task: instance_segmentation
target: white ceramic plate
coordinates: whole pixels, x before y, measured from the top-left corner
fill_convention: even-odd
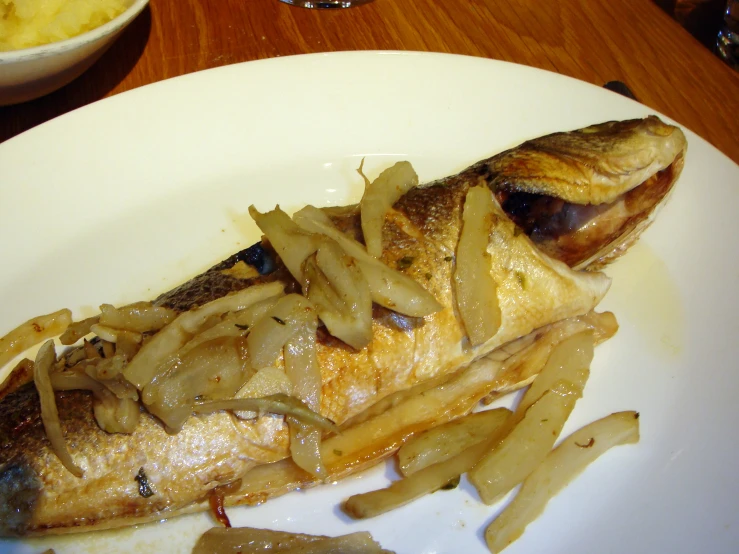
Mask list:
[[[411,53],[350,53],[287,58],[231,66],[179,78],[125,93],[66,115],[0,145],[0,260],[0,333],[31,316],[67,306],[86,317],[102,302],[122,303],[155,296],[257,239],[258,234],[246,214],[247,206],[296,208],[305,203],[340,204],[359,199],[362,185],[354,170],[364,155],[373,174],[395,159],[410,159],[424,182],[451,173],[527,138],[611,119],[642,117],[652,110],[600,88],[544,71],[482,59]],[[564,433],[615,410],[640,410],[643,437],[638,446],[618,447],[601,458],[551,503],[546,511],[507,552],[591,553],[596,552],[735,552],[739,546],[739,481],[736,476],[739,375],[736,370],[739,302],[735,289],[739,272],[739,167],[691,132],[686,166],[674,196],[637,247],[607,270],[615,282],[601,308],[614,310],[622,326],[615,338],[597,349],[592,378]],[[437,493],[384,516],[364,522],[350,522],[336,507],[348,495],[384,486],[395,472],[385,465],[341,483],[286,495],[260,507],[229,510],[233,523],[328,535],[368,529],[387,548],[403,553],[486,552],[481,533],[500,507],[484,507],[466,481],[457,490]],[[57,552],[186,552],[213,520],[203,514],[126,531],[0,545],[0,552],[37,552],[53,546]]]

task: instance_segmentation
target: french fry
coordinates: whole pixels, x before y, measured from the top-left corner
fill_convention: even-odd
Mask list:
[[[318,536],[244,527],[242,528],[212,528],[202,535],[193,549],[193,554],[249,554],[267,552],[279,552],[285,554],[332,554],[336,553],[371,554],[389,553],[380,547],[367,532],[359,532],[337,537]]]
[[[523,480],[537,467],[550,451],[581,393],[581,389],[566,381],[561,381],[549,390],[528,410],[523,418],[502,441],[481,459],[469,473],[468,478],[477,490],[482,500],[487,504],[492,504]]]
[[[491,437],[501,426],[510,415],[510,410],[500,408],[471,414],[431,429],[412,438],[403,445],[398,452],[399,465],[402,474],[408,476],[423,468],[446,460],[458,454],[465,449]]]
[[[556,347],[542,371],[522,399],[510,420],[510,425],[515,425],[504,439],[476,464],[469,474],[469,478],[486,504],[491,504],[522,481],[537,467],[550,451],[582,392],[589,375],[588,365],[592,359],[593,335],[589,330],[569,338]]]
[[[522,414],[559,380],[565,380],[575,383],[579,382],[583,377],[578,373],[589,369],[594,353],[594,340],[592,331],[587,330],[569,337],[557,345],[553,350],[544,367],[524,395],[516,409],[516,414]]]
[[[437,491],[473,467],[490,449],[490,441],[484,441],[465,450],[453,457],[443,462],[426,467],[405,478],[395,481],[387,488],[352,496],[343,504],[343,510],[353,518],[362,519],[373,517],[399,507],[425,495]]]
[[[568,484],[591,463],[613,446],[636,443],[639,439],[638,413],[630,411],[612,414],[588,425],[575,432],[563,441],[558,447],[548,454],[543,463],[537,467],[525,481],[514,499],[486,530],[485,538],[490,551],[495,554],[501,551],[520,537],[528,525],[542,513],[550,499]]]

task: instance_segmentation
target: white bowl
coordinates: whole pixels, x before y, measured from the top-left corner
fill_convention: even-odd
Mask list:
[[[0,52],[0,105],[8,105],[28,101],[50,93],[69,83],[80,75],[100,57],[128,25],[147,6],[148,0],[128,0],[129,6],[124,12],[106,24],[72,38],[40,46],[5,52]]]

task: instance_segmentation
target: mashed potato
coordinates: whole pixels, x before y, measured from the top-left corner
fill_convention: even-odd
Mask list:
[[[125,11],[129,3],[125,0],[0,0],[0,51],[13,50],[41,45],[70,38],[95,28],[109,21]]]

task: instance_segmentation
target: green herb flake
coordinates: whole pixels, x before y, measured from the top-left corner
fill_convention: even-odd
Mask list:
[[[450,262],[454,259],[453,258],[452,256],[446,256],[443,261]]]
[[[413,264],[414,258],[409,256],[408,256],[401,258],[397,263],[397,268],[400,270],[404,270],[408,268]]]
[[[427,280],[431,280],[432,276],[432,274],[430,273],[425,273],[425,277]]]
[[[272,319],[281,325],[286,325],[285,321],[276,316],[272,316]]]
[[[338,449],[334,449],[333,452],[336,456],[342,456],[343,454],[343,452],[342,451]]]
[[[249,325],[245,324],[240,324],[236,323],[235,326],[236,327],[241,330],[245,330],[244,331],[249,329]]]

